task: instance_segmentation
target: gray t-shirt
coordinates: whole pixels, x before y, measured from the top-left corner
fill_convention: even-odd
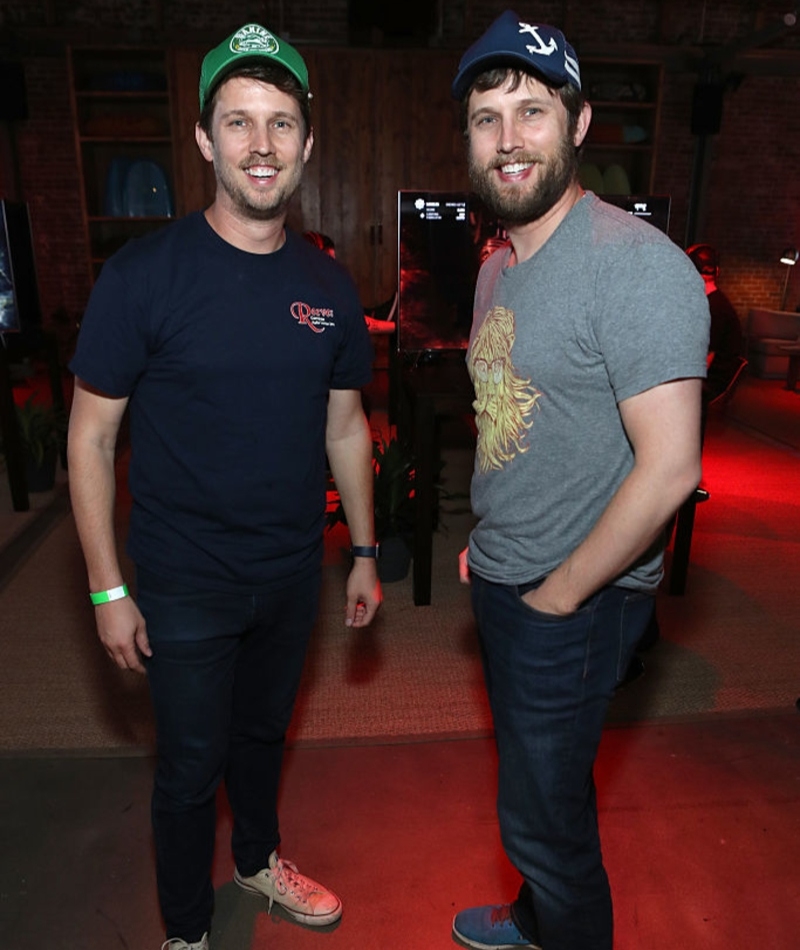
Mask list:
[[[467,363],[476,391],[477,450],[472,485],[472,507],[479,520],[469,540],[469,564],[478,575],[497,583],[520,584],[544,578],[585,539],[633,466],[633,453],[622,424],[618,403],[674,378],[705,377],[710,320],[703,282],[688,257],[659,230],[587,193],[571,210],[544,246],[531,258],[508,269],[509,249],[498,251],[485,263],[479,275]],[[653,591],[662,577],[663,543],[657,544],[615,582],[624,587]]]

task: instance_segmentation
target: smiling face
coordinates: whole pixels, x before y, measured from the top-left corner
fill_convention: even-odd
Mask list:
[[[203,156],[213,164],[217,181],[217,203],[237,217],[250,220],[268,221],[285,216],[288,203],[300,184],[303,168],[311,153],[314,135],[305,136],[305,127],[297,100],[274,86],[251,78],[238,76],[225,81],[218,91],[209,133],[197,125],[196,139]]]
[[[542,218],[572,189],[577,187],[577,147],[582,141],[588,129],[590,113],[586,105],[572,124],[558,93],[531,76],[525,76],[516,88],[511,75],[503,85],[483,91],[475,89],[471,92],[467,109],[467,131],[469,146],[469,170],[473,186],[487,206],[508,225],[522,225]]]

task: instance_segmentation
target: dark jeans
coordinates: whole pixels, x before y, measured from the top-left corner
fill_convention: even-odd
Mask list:
[[[593,769],[608,704],[653,611],[653,596],[611,586],[596,593],[575,613],[561,618],[533,610],[520,597],[527,588],[494,584],[472,575],[472,600],[481,640],[485,675],[499,753],[498,817],[504,849],[525,880],[511,912],[522,934],[545,950],[611,950],[613,929],[611,897],[600,848]]]
[[[279,842],[277,798],[285,738],[319,601],[320,575],[274,590],[235,594],[188,588],[142,570],[138,571],[138,603],[145,618],[153,656],[145,662],[157,726],[157,762],[152,803],[159,897],[168,936],[195,942],[209,929],[213,906],[211,874],[216,822],[215,793],[223,776],[233,816],[232,848],[236,866],[245,877],[262,869]]]

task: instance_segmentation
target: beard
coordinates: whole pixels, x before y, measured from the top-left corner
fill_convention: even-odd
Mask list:
[[[243,216],[252,220],[265,221],[273,220],[283,215],[300,184],[304,164],[300,161],[290,171],[289,176],[280,188],[262,196],[249,191],[242,185],[232,172],[231,166],[220,163],[215,163],[216,175],[219,187],[225,192],[235,207]],[[279,172],[285,174],[289,166],[275,164]],[[239,170],[245,169],[250,163],[245,163]]]
[[[510,225],[523,225],[541,218],[556,204],[577,175],[578,160],[575,148],[569,140],[563,138],[556,153],[550,158],[542,153],[522,153],[518,156],[499,158],[487,166],[479,165],[470,151],[469,160],[469,173],[474,189],[487,207],[503,222]],[[495,169],[512,162],[533,162],[539,167],[537,180],[523,186],[502,183],[494,173]]]

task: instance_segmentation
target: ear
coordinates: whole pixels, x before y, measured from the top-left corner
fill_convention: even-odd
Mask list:
[[[574,144],[576,148],[581,145],[588,132],[592,116],[591,106],[588,102],[584,102],[582,109],[577,121],[574,138]]]
[[[206,161],[213,162],[213,149],[212,144],[207,134],[201,127],[199,123],[195,124],[195,137],[198,147]]]
[[[314,141],[314,137],[313,126],[309,130],[307,138],[304,146],[303,155],[303,163],[306,164],[310,158],[312,152]]]

